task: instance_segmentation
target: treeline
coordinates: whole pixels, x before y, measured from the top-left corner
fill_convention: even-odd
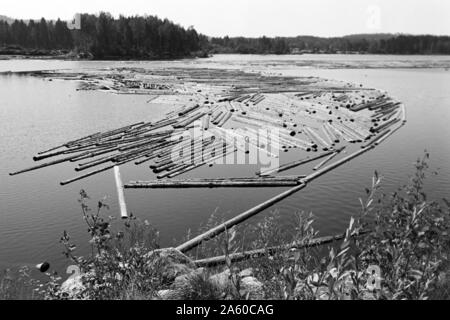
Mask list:
[[[55,22],[48,22],[44,19],[41,19],[38,23],[32,20],[25,22],[21,20],[16,20],[11,24],[5,21],[0,21],[0,46],[6,46],[11,45],[20,46],[24,48],[41,49],[73,49],[73,37],[65,22],[58,20]]]
[[[361,53],[384,54],[450,54],[450,37],[446,36],[416,35],[370,34],[364,35],[354,35],[342,37],[326,38],[307,36],[275,38],[269,38],[265,37],[257,38],[247,38],[239,37],[231,38],[227,37],[219,38],[212,38],[209,43],[209,50],[214,53],[267,54],[306,53]]]
[[[102,13],[98,16],[92,15],[82,15],[81,20],[81,30],[73,32],[75,48],[85,51],[89,51],[97,58],[123,57],[140,58],[173,58],[189,56],[198,51],[202,48],[201,42],[206,40],[203,36],[199,35],[194,28],[190,28],[186,29],[166,19],[162,20],[154,16],[147,16],[121,17],[114,19],[110,14]]]
[[[47,21],[43,19],[35,21],[10,20],[0,17],[0,49],[0,54],[9,52],[4,48],[20,46],[19,51],[36,50],[47,52],[51,50],[60,50],[89,55],[97,59],[133,58],[140,59],[174,58],[203,55],[207,52],[214,53],[267,54],[312,53],[362,53],[385,54],[450,54],[450,37],[444,36],[418,35],[368,34],[329,38],[308,36],[267,38],[223,37],[208,38],[196,32],[194,28],[184,28],[166,19],[161,19],[155,16],[144,16],[120,17],[116,19],[106,12],[98,15],[81,14],[81,30],[69,30],[65,21]]]
[[[291,47],[289,44],[288,39],[279,37],[275,38],[262,37],[260,38],[246,38],[242,37],[230,38],[227,36],[222,38],[211,38],[208,44],[208,50],[213,53],[229,53],[252,54],[287,54],[291,53]]]
[[[161,58],[173,58],[191,56],[204,47],[207,41],[205,37],[198,34],[195,29],[191,28],[186,29],[166,19],[163,20],[155,16],[138,16],[113,18],[109,13],[101,13],[97,15],[81,14],[81,30],[69,30],[66,23],[59,20],[55,22],[42,19],[38,22],[31,21],[27,22],[17,20],[10,24],[5,21],[0,22],[0,46],[4,47],[11,46],[20,46],[25,49],[32,49],[51,50],[60,49],[90,54],[97,59],[122,58],[156,59]]]

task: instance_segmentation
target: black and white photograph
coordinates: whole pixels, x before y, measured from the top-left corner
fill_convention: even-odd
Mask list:
[[[168,316],[202,318],[237,316],[289,318],[290,312],[277,302],[300,308],[302,300],[450,300],[450,1],[441,0],[227,0],[70,0],[0,0],[0,300],[94,300],[147,301]]]

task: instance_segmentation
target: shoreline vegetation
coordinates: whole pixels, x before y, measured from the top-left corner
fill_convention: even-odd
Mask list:
[[[89,206],[91,201],[85,191],[81,190],[79,202],[90,235],[91,255],[80,256],[68,233],[64,231],[60,241],[75,273],[66,282],[44,262],[37,266],[48,278],[44,281],[39,281],[30,276],[30,269],[22,268],[16,277],[7,272],[0,275],[0,299],[96,299],[100,300],[123,299],[218,299],[284,299],[288,300],[323,299],[329,300],[370,299],[450,299],[449,247],[450,205],[448,200],[430,201],[425,194],[426,179],[429,173],[428,164],[428,153],[415,163],[415,172],[409,183],[390,195],[382,193],[382,178],[375,172],[371,187],[366,189],[366,199],[360,199],[362,211],[351,219],[343,236],[324,246],[313,245],[319,234],[313,229],[314,214],[296,214],[288,225],[279,223],[277,213],[273,212],[258,223],[250,223],[232,228],[223,234],[184,254],[173,248],[160,249],[159,234],[149,223],[132,216],[121,222],[107,216],[108,205],[100,200],[94,208]],[[200,233],[222,223],[213,214],[209,221],[200,229]],[[231,258],[237,254],[262,249],[259,253],[237,261]],[[220,262],[210,265],[201,263],[208,259]],[[189,233],[183,241],[192,238]]]
[[[210,37],[198,33],[193,27],[185,28],[167,19],[161,19],[156,16],[136,16],[115,18],[109,13],[103,12],[97,15],[81,14],[81,29],[70,30],[64,21],[47,21],[43,18],[39,21],[28,21],[8,19],[0,17],[0,59],[19,57],[66,59],[123,60],[151,60],[207,57],[213,54],[377,54],[412,55],[450,55],[450,36],[391,34],[365,34],[326,38],[313,36],[248,38],[244,37]]]

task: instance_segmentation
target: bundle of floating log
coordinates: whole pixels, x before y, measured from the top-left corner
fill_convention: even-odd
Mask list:
[[[183,147],[195,143],[190,138],[186,139],[181,134],[189,124],[201,116],[191,113],[199,107],[195,105],[180,112],[184,117],[176,119],[167,118],[153,123],[140,122],[104,132],[98,132],[60,145],[38,153],[33,159],[37,161],[53,157],[66,156],[61,158],[12,173],[9,175],[15,175],[66,162],[85,161],[79,163],[74,171],[81,171],[107,164],[105,167],[98,168],[77,177],[60,182],[64,185],[96,174],[110,169],[117,165],[121,165],[133,161],[137,165],[158,158],[172,154]],[[197,156],[192,163],[181,162],[187,159],[188,155],[179,158],[180,163],[173,163],[163,168],[159,168],[159,172],[167,170],[167,174],[159,176],[175,176],[193,169],[212,160],[201,158]],[[208,150],[202,149],[202,156],[209,151],[214,151],[214,147],[218,150],[224,151],[209,157],[215,160],[231,152],[228,145],[219,139],[211,145]],[[207,147],[214,139],[203,142],[202,147]]]
[[[164,69],[150,70],[131,68],[119,68],[96,73],[44,72],[28,73],[35,76],[74,80],[94,84],[90,89],[107,88],[114,92],[129,93],[133,90],[152,95],[152,103],[164,103],[174,107],[162,120],[154,122],[140,122],[104,132],[98,132],[60,145],[38,153],[33,159],[38,162],[48,158],[52,160],[9,174],[14,175],[62,163],[78,163],[74,170],[85,174],[60,182],[64,185],[110,169],[115,166],[132,162],[136,165],[148,163],[158,179],[172,178],[220,160],[237,151],[248,153],[253,150],[266,153],[269,157],[278,158],[281,151],[288,152],[291,148],[309,152],[325,151],[318,155],[286,163],[275,169],[262,169],[254,180],[230,180],[198,181],[151,184],[152,187],[173,186],[271,186],[298,183],[293,179],[273,180],[271,174],[284,171],[312,161],[323,159],[312,169],[318,171],[341,152],[346,147],[342,143],[360,143],[363,148],[375,146],[398,130],[397,124],[406,122],[404,106],[390,98],[383,92],[315,78],[297,78],[249,73],[237,70],[193,69]],[[190,129],[203,131],[202,136],[191,138],[183,133]],[[259,130],[267,130],[264,138]]]

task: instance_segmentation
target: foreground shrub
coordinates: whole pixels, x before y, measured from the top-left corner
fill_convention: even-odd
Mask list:
[[[450,227],[449,204],[447,200],[443,200],[444,208],[436,202],[427,200],[424,190],[424,184],[428,154],[424,158],[418,160],[415,166],[416,172],[409,185],[404,187],[389,197],[385,195],[378,195],[381,179],[375,172],[371,189],[367,189],[367,201],[361,201],[362,208],[360,216],[350,221],[345,238],[340,245],[331,247],[326,255],[310,248],[298,250],[282,250],[275,256],[268,255],[257,262],[245,263],[245,265],[258,265],[260,279],[264,279],[267,298],[286,299],[415,299],[449,299],[448,287],[450,240],[449,233]],[[308,217],[300,226],[304,233],[311,235],[315,234],[311,227],[312,218]],[[371,232],[364,233],[365,229]]]

